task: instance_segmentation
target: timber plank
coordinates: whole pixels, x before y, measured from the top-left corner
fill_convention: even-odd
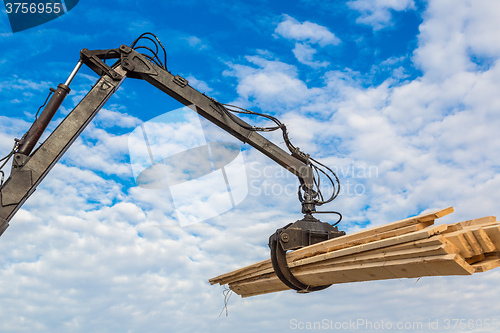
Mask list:
[[[394,245],[384,248],[377,250],[372,250],[374,251],[395,250],[393,251],[407,249],[413,248],[411,249],[418,249],[418,248],[444,244],[452,244],[443,234],[438,234],[424,239],[406,243]]]
[[[337,277],[336,273],[341,272],[345,274],[350,271],[356,274],[354,278],[364,281],[379,279],[404,278],[411,278],[423,276],[442,275],[471,275],[475,270],[468,264],[457,254],[446,255],[397,260],[391,260],[383,262],[364,264],[334,267],[327,269],[313,269],[309,271],[297,272],[296,277],[305,283],[311,285],[317,285],[315,281],[334,283],[338,283],[336,279]],[[365,279],[361,277],[363,270],[369,276]],[[329,274],[332,274],[330,278],[327,278]],[[353,279],[351,282],[358,282]]]
[[[496,250],[499,251],[500,251],[500,226],[496,225],[491,226],[485,227],[483,229],[486,233],[495,246]]]
[[[298,260],[299,264],[290,263],[296,265],[302,265],[321,261],[337,257],[359,253],[366,251],[404,243],[418,240],[428,238],[433,235],[438,234],[447,229],[446,225],[438,225],[408,234],[394,237],[382,240],[356,246],[322,254]]]
[[[442,244],[415,249],[408,249],[402,250],[371,253],[361,253],[360,255],[343,257],[324,261],[314,265],[315,268],[332,267],[339,266],[354,265],[364,263],[380,262],[394,260],[415,258],[449,254],[458,254],[458,249],[451,244]],[[297,267],[296,271],[302,271],[310,269],[310,265],[297,266],[295,261],[290,267]]]
[[[482,227],[480,227],[476,230],[472,230],[473,233],[480,245],[483,249],[485,253],[495,252],[496,250],[495,244],[492,241]]]
[[[412,278],[426,276],[467,275],[500,267],[500,224],[493,215],[446,225],[429,226],[433,224],[435,218],[446,215],[454,210],[450,208],[394,222],[384,226],[369,229],[320,243],[287,253],[287,262],[294,275],[305,284],[313,286],[398,278]],[[232,290],[243,297],[247,297],[290,289],[277,278],[269,259],[210,279],[210,283],[228,284]]]
[[[465,238],[471,247],[474,255],[480,255],[484,253],[484,252],[483,248],[482,248],[471,230],[468,230],[463,233],[463,234]]]
[[[450,207],[443,209],[438,210],[427,213],[422,214],[417,217],[420,222],[426,222],[432,220],[434,220],[438,218],[443,217],[454,212],[454,209],[451,205]]]
[[[475,255],[470,258],[465,258],[465,259],[467,263],[472,264],[480,262],[486,258],[487,257],[483,254],[479,255]]]
[[[466,263],[460,255],[454,254],[450,255],[434,256],[421,258],[387,261],[383,263],[378,263],[362,264],[350,266],[343,266],[327,269],[318,269],[307,271],[294,273],[302,282],[313,286],[318,285],[386,279],[403,278],[412,278],[424,276],[443,275],[471,275],[476,270]],[[271,275],[263,279],[258,279],[235,286],[235,292],[244,294],[249,291],[252,295],[276,289],[276,291],[280,290],[287,289],[275,275]]]
[[[443,236],[441,235],[436,235],[429,238],[411,242],[380,248],[359,253],[356,257],[358,260],[364,256],[379,254],[405,250],[418,251],[422,251],[423,248],[427,248],[445,245],[448,253],[458,253],[461,251],[456,247]],[[226,277],[222,280],[214,282],[222,285],[239,281],[243,281],[249,279],[265,274],[273,273],[274,271],[271,264],[267,267],[262,266],[261,268],[251,272],[247,272],[244,274],[239,274],[234,276]],[[346,255],[348,256],[341,256],[330,260],[349,260],[353,256]],[[300,267],[300,262],[292,262],[288,261],[289,267]]]
[[[394,222],[381,226],[364,230],[351,234],[346,235],[297,250],[290,253],[290,259],[294,260],[308,256],[326,252],[333,251],[336,245],[342,244],[350,241],[369,237],[389,231],[424,222],[430,222],[437,218],[444,216],[453,212],[453,207],[447,207],[449,208],[434,211]]]
[[[324,260],[346,256],[372,250],[377,250],[382,248],[405,243],[410,243],[428,238],[433,235],[440,233],[446,230],[446,225],[438,225],[415,232],[368,243],[341,249],[311,257],[294,261],[289,260],[293,255],[294,251],[287,254],[287,261],[290,267],[293,267]],[[250,278],[264,274],[271,273],[274,271],[270,260],[266,260],[239,270],[234,274],[225,274],[225,276],[220,276],[210,280],[210,284],[218,283],[222,285],[236,281]],[[439,243],[443,240],[435,240]]]
[[[500,267],[500,259],[497,257],[493,257],[495,258],[486,259],[480,262],[473,264],[472,265],[472,266],[475,270],[475,272],[484,272],[495,268]]]
[[[464,228],[468,227],[472,227],[480,225],[488,225],[496,223],[496,217],[494,216],[487,216],[485,217],[479,218],[456,223],[448,224],[448,232],[451,232],[461,230]]]
[[[348,242],[345,238],[343,242],[332,242],[328,245],[322,243],[327,243],[325,242],[319,243],[317,244],[324,248],[320,251],[316,250],[317,252],[322,253],[326,253],[348,248],[355,246],[369,243],[380,240],[386,239],[411,233],[421,230],[429,226],[429,222],[425,222],[389,231],[380,233],[357,239]],[[294,260],[295,255],[293,251],[290,254],[291,260]],[[304,258],[314,256],[313,252],[312,252],[306,256],[303,256]],[[310,249],[312,247],[306,247]],[[336,239],[340,239],[340,237]]]
[[[452,234],[446,234],[446,232],[443,236],[448,240],[454,244],[460,250],[460,254],[465,258],[471,258],[474,254],[473,249],[465,238],[463,233],[464,232],[460,231],[459,232],[455,232]]]
[[[244,275],[248,273],[259,269],[260,268],[264,267],[268,268],[270,263],[270,259],[267,259],[239,269],[223,274],[220,275],[209,280],[209,282],[211,285],[219,283],[222,284],[220,285],[227,284],[222,282],[232,277]]]

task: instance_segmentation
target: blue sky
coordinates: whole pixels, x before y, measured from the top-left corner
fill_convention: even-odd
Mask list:
[[[38,27],[12,34],[6,13],[0,14],[0,155],[9,153],[15,137],[21,137],[31,124],[50,87],[64,81],[77,62],[81,48],[104,49],[130,43],[146,30],[157,34],[168,52],[168,70],[187,78],[192,86],[219,100],[275,115],[287,124],[294,144],[339,172],[344,192],[327,208],[342,211],[345,221],[339,226],[348,232],[397,220],[429,210],[455,206],[455,212],[441,222],[451,222],[497,214],[500,197],[499,137],[500,83],[500,7],[497,1],[435,0],[271,1],[106,1],[82,0],[70,13]],[[237,185],[247,184],[249,194],[240,204],[217,217],[181,228],[169,193],[136,187],[129,151],[129,135],[138,125],[179,107],[179,103],[144,82],[128,79],[14,218],[0,241],[0,331],[5,332],[291,332],[293,322],[368,320],[374,322],[440,322],[441,332],[447,319],[498,320],[499,273],[495,270],[466,277],[447,277],[384,281],[335,286],[321,292],[305,295],[286,292],[243,299],[233,294],[229,304],[229,316],[218,317],[224,303],[223,288],[206,283],[210,277],[268,258],[267,238],[274,230],[302,217],[295,193],[273,193],[272,189],[286,189],[297,181],[254,149],[241,145],[246,174]],[[98,79],[90,70],[84,67],[71,85],[72,91],[48,129],[53,130]],[[171,134],[180,142],[190,139],[190,131]],[[267,137],[282,146],[280,135],[271,132]]]

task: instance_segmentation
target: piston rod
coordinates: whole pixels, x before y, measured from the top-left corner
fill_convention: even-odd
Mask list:
[[[32,151],[55,114],[70,91],[69,85],[72,81],[81,67],[83,61],[79,61],[64,84],[59,84],[56,90],[51,89],[54,93],[48,102],[41,114],[32,125],[28,131],[23,137],[21,141],[17,152],[24,155],[29,155]]]

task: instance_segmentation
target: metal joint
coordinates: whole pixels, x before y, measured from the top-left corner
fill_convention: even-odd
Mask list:
[[[177,75],[173,77],[173,82],[177,84],[178,85],[183,88],[187,86],[188,84],[188,80],[184,78],[179,75]]]
[[[305,153],[301,151],[299,147],[296,147],[291,153],[291,155],[306,164],[308,164],[309,163],[310,155]]]
[[[123,43],[120,47],[120,51],[125,54],[127,54],[131,53],[132,50],[133,49],[128,46],[124,44]]]
[[[21,153],[15,153],[14,156],[12,164],[12,169],[13,171],[19,169],[23,167],[29,159],[29,156],[26,155]]]
[[[98,50],[91,51],[85,48],[80,51],[80,56],[83,63],[84,63],[97,74],[100,76],[107,75],[113,79],[118,81],[122,79],[123,77],[113,69],[101,60],[104,59],[108,59],[119,58],[121,54],[120,49]]]

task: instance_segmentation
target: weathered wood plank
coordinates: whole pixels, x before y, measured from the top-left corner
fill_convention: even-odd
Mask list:
[[[393,251],[388,249],[384,252],[378,252],[370,253],[371,251],[357,255],[332,259],[313,264],[315,268],[321,268],[341,266],[353,265],[377,262],[426,257],[450,254],[458,254],[459,250],[452,244],[439,244],[441,245],[436,245],[414,249],[408,249]],[[297,267],[295,271],[303,271],[311,269],[311,264],[299,266],[295,265],[291,265],[291,267]]]
[[[350,241],[358,239],[365,238],[386,232],[402,228],[407,226],[425,222],[429,222],[453,212],[453,207],[434,211],[387,224],[382,226],[377,227],[364,230],[313,245],[305,248],[299,249],[290,253],[290,257],[291,261],[301,258],[312,256],[334,250],[337,245],[341,245]]]
[[[496,250],[499,251],[500,251],[500,226],[498,225],[495,225],[491,226],[483,227],[483,229],[486,233],[495,246]]]
[[[473,233],[480,245],[483,249],[485,254],[486,253],[494,252],[496,251],[496,247],[495,245],[481,226],[476,230],[472,230]]]
[[[446,225],[439,225],[415,232],[382,240],[334,251],[298,260],[298,264],[293,261],[289,265],[303,265],[317,262],[342,256],[355,254],[370,250],[387,247],[393,245],[405,243],[428,238],[433,235],[441,233],[447,229]]]
[[[467,227],[474,227],[480,225],[487,225],[496,223],[496,217],[494,216],[487,216],[485,217],[479,218],[456,223],[448,224],[448,232],[452,232],[456,231],[461,230]]]
[[[464,236],[464,233],[461,231],[457,232],[456,232],[449,234],[447,233],[443,234],[444,237],[455,245],[460,250],[460,254],[465,258],[470,258],[475,255],[472,249],[472,248],[467,241]]]
[[[475,269],[464,261],[460,255],[454,254],[449,255],[435,256],[430,257],[387,261],[380,263],[374,263],[334,267],[326,269],[317,269],[296,273],[295,276],[305,283],[311,285],[321,285],[384,279],[405,278],[412,278],[424,276],[445,275],[470,275],[474,273]],[[229,286],[237,293],[243,295],[254,295],[287,289],[276,276],[270,275],[264,278],[237,285]]]
[[[483,248],[482,248],[471,230],[468,230],[463,233],[463,234],[465,238],[471,247],[474,255],[480,255],[484,253],[484,252]]]
[[[497,256],[492,258],[488,258],[480,262],[473,264],[472,265],[472,266],[475,270],[475,272],[484,272],[495,268],[500,267],[500,260]]]

